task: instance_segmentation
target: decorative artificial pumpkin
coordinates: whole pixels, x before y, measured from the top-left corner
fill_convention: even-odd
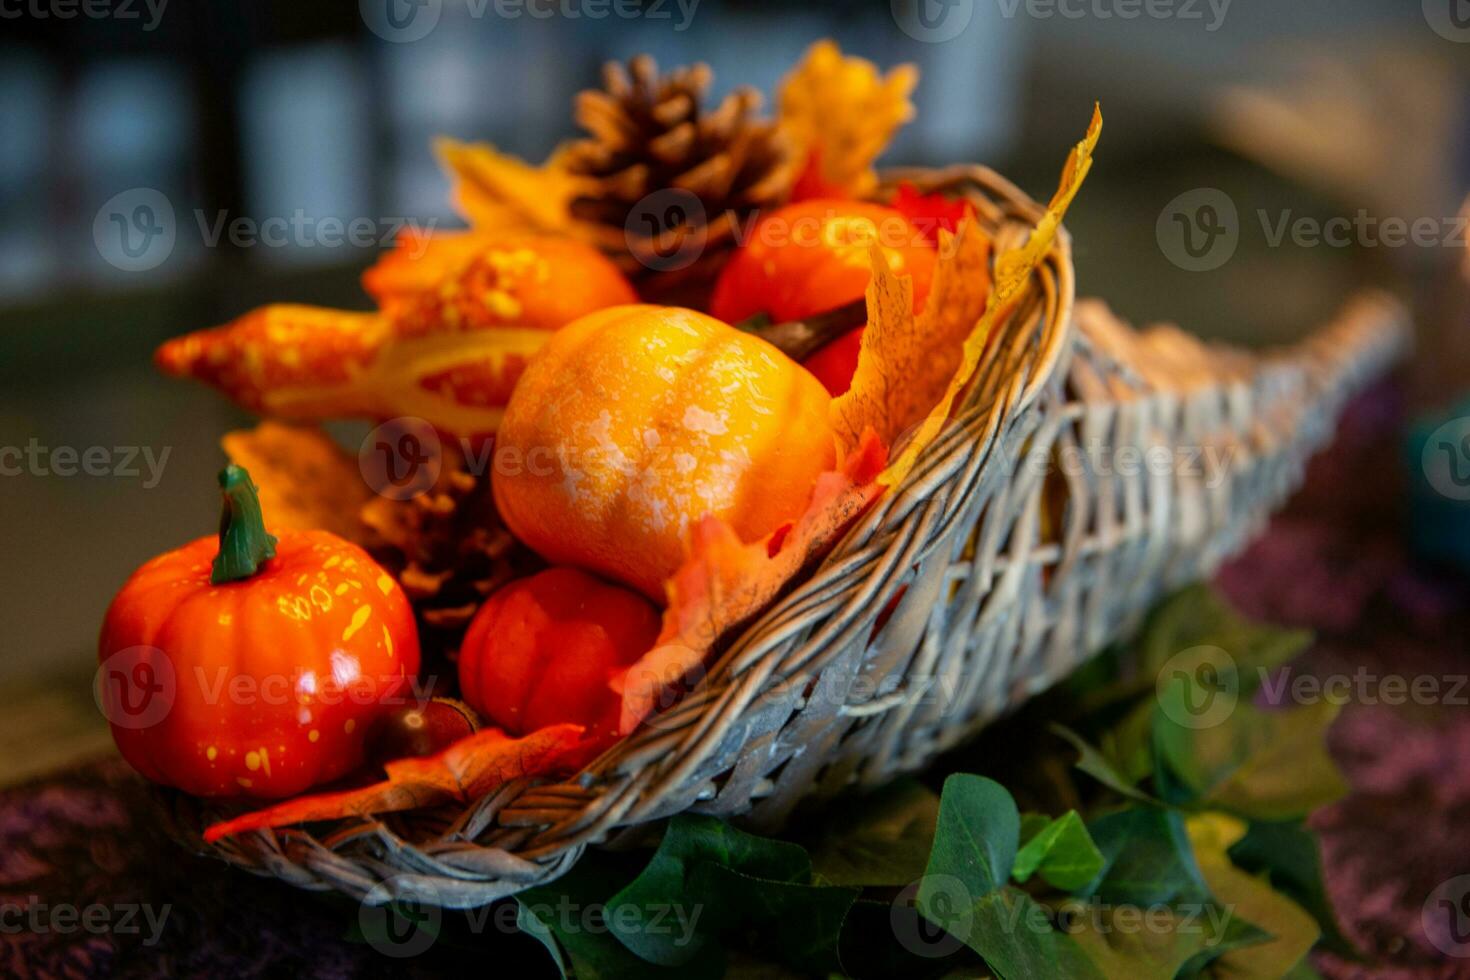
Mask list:
[[[711,302],[711,315],[734,324],[762,312],[776,322],[799,320],[862,299],[871,278],[871,247],[880,247],[895,274],[912,276],[914,288],[914,311],[918,313],[927,297],[936,261],[936,251],[928,238],[899,210],[868,202],[828,198],[801,201],[771,212],[754,225],[749,238],[726,265],[716,284]],[[804,362],[834,397],[848,390],[855,368],[862,330],[861,326],[822,348]]]
[[[767,342],[692,310],[641,305],[615,308],[592,314],[556,333],[526,369],[507,408],[497,441],[491,489],[507,528],[549,561],[598,571],[662,602],[664,581],[681,565],[687,528],[706,514],[723,520],[745,541],[757,540],[803,512],[817,477],[835,464],[836,443],[828,417],[829,396],[811,374]]]
[[[577,569],[553,568],[502,587],[478,611],[467,632],[460,651],[459,674],[462,695],[471,706],[513,735],[525,735],[550,725],[572,723],[584,726],[591,756],[617,739],[621,698],[609,685],[615,675],[635,662],[653,646],[661,628],[658,610],[639,593],[604,581]]]
[[[219,474],[225,505],[218,537],[205,537],[146,562],[128,579],[106,613],[99,644],[98,694],[123,757],[147,779],[201,796],[286,797],[347,774],[362,765],[364,739],[375,719],[406,701],[419,666],[419,650],[412,610],[398,584],[360,548],[325,531],[281,531],[278,537],[266,533],[254,485],[245,469],[232,465]]]

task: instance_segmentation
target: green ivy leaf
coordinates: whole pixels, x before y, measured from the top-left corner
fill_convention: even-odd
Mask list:
[[[1137,788],[1134,781],[1120,772],[1100,751],[1089,743],[1080,735],[1065,726],[1052,724],[1050,730],[1071,744],[1079,752],[1079,757],[1074,764],[1077,769],[1091,776],[1109,788],[1128,798],[1139,802],[1152,804],[1158,802]]]
[[[813,884],[809,856],[800,845],[744,833],[713,817],[685,814],[671,820],[657,851],[642,873],[608,901],[608,918],[615,935],[629,950],[648,962],[679,968],[724,942],[749,948],[800,969],[822,972],[839,967],[837,948],[843,920],[859,890]],[[688,932],[669,926],[693,922]]]
[[[1233,916],[1229,910],[1214,902],[1201,906],[1110,907],[1061,905],[1057,912],[1060,927],[1067,932],[1104,976],[1144,980],[1171,980],[1184,971],[1197,970],[1229,950],[1264,941],[1268,936],[1261,930]]]
[[[958,774],[947,777],[943,787],[934,843],[925,873],[955,876],[976,899],[1002,888],[1009,879],[1018,849],[1020,829],[1020,814],[1011,793],[992,780],[975,775]]]
[[[966,943],[979,954],[1001,980],[1103,980],[1107,976],[1098,969],[1072,937],[1053,928],[1047,909],[1018,888],[1007,886],[981,898],[971,905]]]
[[[1166,600],[1153,610],[1147,620],[1139,647],[1141,677],[1152,685],[1165,664],[1178,653],[1198,646],[1210,646],[1225,650],[1235,662],[1241,683],[1240,695],[1247,699],[1256,689],[1263,673],[1292,659],[1309,647],[1313,638],[1310,632],[1257,623],[1243,617],[1206,584],[1185,589]]]
[[[1101,816],[1088,825],[1091,836],[1104,860],[1104,869],[1089,885],[1078,890],[1079,895],[1095,897],[1103,903],[1145,906],[1185,903],[1203,905],[1211,900],[1210,891],[1194,858],[1182,816],[1176,811],[1153,806],[1126,809]]]
[[[1027,819],[1023,818],[1023,838],[1026,842],[1019,850],[1011,872],[1017,881],[1023,883],[1037,872],[1051,886],[1068,892],[1087,885],[1103,870],[1104,860],[1076,811],[1072,810],[1057,819],[1048,821],[1031,836],[1025,833]]]
[[[809,975],[840,971],[839,943],[844,921],[860,889],[767,880],[753,877],[720,864],[705,862],[695,867],[689,881],[688,894],[698,897],[706,911],[708,926],[729,944],[738,946]]]
[[[911,883],[924,873],[935,834],[939,808],[939,796],[916,780],[906,779],[861,798],[851,807],[844,807],[823,823],[812,839],[811,858],[814,871],[825,882],[838,885],[899,887]]]
[[[1261,710],[1241,700],[1221,723],[1194,728],[1180,722],[1190,716],[1186,707],[1193,681],[1182,672],[1162,690],[1153,725],[1159,770],[1167,769],[1184,791],[1178,802],[1223,809],[1252,819],[1281,820],[1297,818],[1342,797],[1349,790],[1327,749],[1326,732],[1339,713],[1339,705],[1324,701],[1288,710]]]
[[[1317,837],[1299,822],[1251,823],[1249,831],[1228,850],[1229,857],[1239,867],[1253,874],[1265,874],[1272,885],[1302,906],[1316,921],[1322,933],[1323,945],[1346,958],[1360,959],[1363,955],[1341,931],[1323,880],[1323,870]]]
[[[1301,963],[1321,934],[1312,916],[1281,893],[1273,890],[1266,880],[1239,869],[1231,862],[1227,852],[1244,832],[1244,827],[1233,818],[1222,815],[1202,815],[1190,818],[1188,830],[1197,859],[1210,888],[1220,902],[1244,921],[1267,924],[1271,937],[1265,942],[1227,951],[1214,964],[1215,972],[1241,980],[1274,980],[1288,975]]]
[[[1018,853],[1021,819],[1012,795],[996,782],[976,775],[950,775],[943,787],[934,845],[916,897],[916,907],[926,919],[951,933],[975,951],[1002,980],[1049,980],[1056,977],[1099,978],[1098,974],[1070,938],[1053,930],[1045,909],[1023,891],[1006,885]]]
[[[624,869],[590,854],[575,864],[570,872],[550,884],[530,889],[515,896],[518,903],[517,927],[541,942],[547,949],[563,976],[583,980],[635,980],[639,978],[715,978],[723,973],[723,953],[717,948],[702,949],[676,969],[658,966],[639,958],[614,936],[615,916],[609,919],[608,899],[627,876]]]

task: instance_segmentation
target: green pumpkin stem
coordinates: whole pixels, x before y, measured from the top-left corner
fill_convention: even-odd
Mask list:
[[[262,563],[275,556],[276,538],[266,532],[257,491],[247,470],[231,463],[221,471],[218,478],[224,503],[219,528],[219,551],[213,563],[210,581],[215,585],[246,579],[256,574]]]

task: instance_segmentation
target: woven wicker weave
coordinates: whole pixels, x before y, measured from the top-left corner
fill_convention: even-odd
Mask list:
[[[1159,595],[1208,573],[1249,538],[1298,481],[1306,457],[1327,438],[1343,398],[1397,355],[1407,335],[1401,307],[1380,294],[1357,297],[1330,327],[1297,348],[1255,356],[1207,346],[1170,326],[1134,333],[1094,301],[1074,306],[1069,242],[1062,234],[1036,274],[1028,300],[1001,327],[953,420],[906,479],[865,514],[816,570],[724,649],[682,699],[570,781],[551,785],[515,782],[462,811],[424,811],[377,820],[344,821],[326,831],[266,830],[224,840],[213,852],[236,864],[312,889],[334,889],[374,902],[402,896],[454,908],[481,905],[562,874],[587,846],[609,843],[647,823],[689,809],[737,818],[764,830],[782,824],[796,804],[909,773],[1073,670],[1093,652],[1132,629]],[[1018,244],[1042,210],[1005,180],[981,167],[893,174],[925,188],[965,192],[1001,246]],[[175,826],[194,844],[208,814],[198,800],[170,797]],[[1203,467],[1203,453],[1226,466]]]

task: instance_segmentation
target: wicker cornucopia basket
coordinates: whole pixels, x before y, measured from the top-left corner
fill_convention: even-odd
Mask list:
[[[552,784],[515,781],[461,811],[434,810],[299,829],[248,832],[219,842],[212,851],[232,863],[309,889],[336,890],[373,902],[405,897],[447,907],[479,906],[563,874],[587,847],[687,809],[736,818],[765,829],[780,824],[802,800],[883,783],[928,761],[1068,673],[1112,639],[1129,631],[1160,594],[1206,574],[1250,536],[1296,483],[1307,456],[1326,439],[1343,398],[1397,355],[1407,336],[1401,307],[1379,294],[1354,299],[1333,325],[1299,347],[1257,356],[1213,348],[1167,326],[1135,334],[1093,301],[1076,306],[1068,239],[1062,233],[1034,275],[1026,298],[997,330],[971,386],[946,427],[907,477],[866,512],[815,570],[717,654],[682,698],[570,780]],[[891,174],[925,189],[965,194],[1001,248],[1026,236],[1043,210],[1004,179],[982,167]],[[207,803],[174,793],[170,809],[179,832],[200,849]]]

